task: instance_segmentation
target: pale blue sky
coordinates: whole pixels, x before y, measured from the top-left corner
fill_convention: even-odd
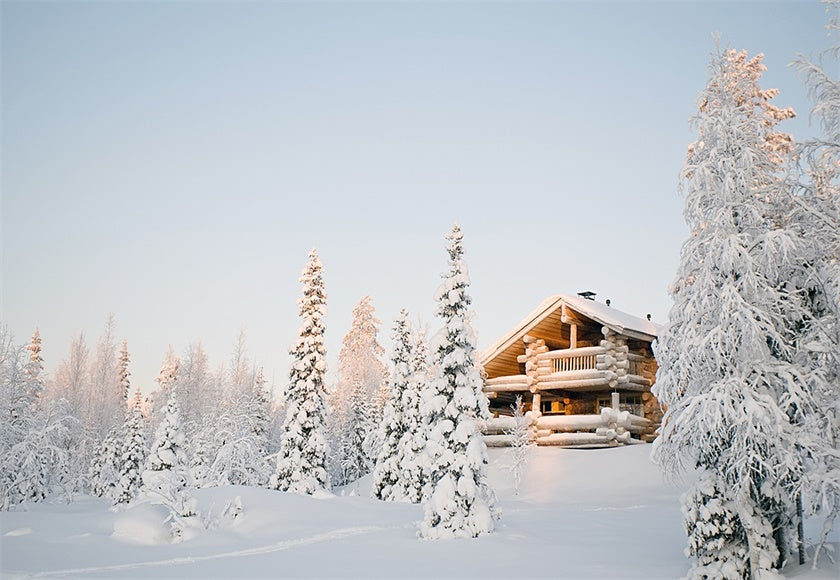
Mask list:
[[[432,295],[446,266],[443,235],[457,218],[464,230],[480,346],[487,346],[549,295],[591,289],[625,311],[663,321],[670,305],[667,292],[686,233],[676,179],[692,134],[688,122],[704,84],[715,30],[733,47],[766,54],[763,86],[780,88],[777,104],[794,107],[800,116],[784,126],[798,138],[813,135],[805,89],[787,64],[799,53],[814,56],[829,46],[823,5],[817,2],[397,2],[3,2],[2,8],[2,319],[23,342],[39,324],[49,371],[66,355],[71,335],[84,330],[92,347],[109,311],[116,314],[118,335],[128,339],[135,384],[150,390],[168,343],[180,353],[189,342],[202,339],[214,365],[226,359],[240,327],[247,330],[250,350],[279,385],[286,381],[289,346],[297,335],[298,276],[310,247],[317,247],[324,263],[329,305],[328,338],[332,368],[353,307],[361,296],[371,293],[386,336],[401,305],[436,327]]]

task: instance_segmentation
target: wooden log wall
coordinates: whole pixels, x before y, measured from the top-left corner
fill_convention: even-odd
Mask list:
[[[490,379],[486,379],[483,389],[485,393],[514,392],[530,392],[534,380],[526,375],[512,375],[508,376],[498,377]]]
[[[651,421],[656,425],[660,425],[662,421],[664,410],[656,397],[651,392],[643,392],[641,396],[642,397],[644,413],[645,417]],[[656,434],[652,431],[643,435],[642,439],[647,442],[651,442],[656,438]]]
[[[602,329],[603,339],[599,344],[605,351],[601,357],[596,357],[596,366],[601,370],[606,370],[611,371],[616,376],[609,381],[610,388],[614,389],[618,388],[620,384],[629,382],[626,378],[630,364],[628,357],[629,352],[629,348],[627,344],[627,338],[619,335],[605,325]]]
[[[530,412],[525,415],[525,419],[528,423],[532,439],[539,445],[551,445],[574,446],[578,445],[599,446],[614,446],[639,442],[639,439],[632,439],[632,435],[646,436],[651,432],[653,425],[651,421],[634,415],[626,411],[621,411],[611,408],[605,408],[598,414],[541,416],[537,413]],[[489,446],[508,446],[514,441],[509,432],[516,426],[516,419],[511,417],[489,419],[481,425],[485,443]]]
[[[550,362],[543,362],[541,366],[538,356],[547,352],[549,349],[544,340],[526,334],[523,338],[525,345],[525,354],[520,357],[520,362],[524,362],[525,366],[526,375],[532,382],[530,386],[530,390],[534,395],[532,401],[532,413],[540,414],[540,396],[536,387],[537,387],[540,375],[545,374],[546,363],[550,370]]]

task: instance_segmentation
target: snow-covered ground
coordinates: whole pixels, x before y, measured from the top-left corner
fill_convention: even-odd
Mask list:
[[[367,499],[369,478],[337,492],[338,496],[319,499],[247,487],[223,487],[196,491],[204,521],[217,520],[210,530],[197,526],[180,544],[168,544],[161,508],[143,503],[122,512],[111,512],[106,502],[86,496],[69,505],[57,501],[31,505],[27,511],[2,512],[2,577],[30,577],[317,577],[389,578],[454,577],[511,578],[534,577],[585,578],[678,578],[689,566],[683,554],[685,541],[678,500],[683,487],[666,483],[648,457],[649,445],[597,450],[534,449],[518,497],[513,493],[508,450],[490,449],[490,477],[503,513],[496,532],[474,540],[424,541],[416,538],[416,527],[423,514],[420,506],[388,503]],[[785,569],[789,578],[839,578],[840,572],[825,560],[817,573],[806,567]],[[242,512],[235,520],[217,518],[227,501],[241,496]],[[818,534],[815,520],[805,532],[812,539]]]

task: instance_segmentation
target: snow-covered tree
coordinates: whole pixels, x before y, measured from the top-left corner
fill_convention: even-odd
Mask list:
[[[425,337],[425,332],[416,326],[411,337],[410,381],[402,396],[402,420],[407,430],[400,439],[397,452],[400,475],[395,488],[402,499],[412,503],[421,503],[424,491],[428,486],[430,468],[425,450],[430,426],[421,406],[423,399],[431,399],[432,393],[427,394],[432,388],[433,371],[429,364],[429,352]]]
[[[716,579],[738,580],[749,577],[749,565],[746,533],[737,513],[733,500],[727,497],[725,485],[714,472],[702,471],[693,487],[682,496],[682,510],[688,542],[686,553],[695,560],[689,578],[693,580]]]
[[[299,337],[290,351],[293,360],[288,385],[285,392],[286,412],[276,470],[269,485],[275,489],[305,494],[313,494],[321,490],[329,490],[330,486],[326,465],[327,446],[324,430],[324,404],[325,388],[324,377],[326,370],[324,335],[325,330],[326,298],[322,275],[323,267],[315,249],[309,253],[309,260],[302,273],[300,280],[303,285],[303,296],[298,300],[299,314],[302,320]]]
[[[7,509],[24,502],[36,502],[45,498],[56,485],[65,488],[70,481],[69,473],[71,457],[69,443],[71,430],[77,422],[70,417],[67,404],[63,400],[47,401],[41,397],[43,386],[41,375],[40,338],[37,331],[28,347],[15,346],[11,335],[4,326],[0,326],[0,409],[4,418],[0,423],[0,509]]]
[[[173,345],[169,344],[158,374],[154,381],[158,383],[158,389],[151,394],[152,402],[152,419],[156,420],[164,415],[164,410],[170,398],[170,394],[177,387],[180,370],[180,360],[176,354]],[[180,411],[180,401],[179,403],[179,413]]]
[[[118,363],[119,363],[118,370],[120,390],[123,400],[127,402],[131,393],[130,374],[128,367],[130,360],[130,356],[127,347],[127,341],[123,340],[120,349]]]
[[[230,364],[229,390],[234,391],[230,396],[233,398],[238,398],[241,392],[250,391],[253,381],[253,372],[247,352],[246,339],[246,334],[243,327],[237,337],[231,357]]]
[[[23,428],[22,424],[37,410],[41,402],[44,385],[42,376],[43,372],[43,360],[41,356],[41,339],[37,327],[29,344],[24,348],[28,355],[24,363],[25,352],[17,352],[10,350],[8,374],[9,379],[5,386],[8,393],[9,409],[8,419],[13,427]]]
[[[183,530],[183,518],[195,515],[195,500],[186,492],[189,481],[189,471],[187,454],[185,450],[185,439],[181,422],[179,406],[177,400],[177,389],[170,387],[163,418],[157,428],[154,441],[151,447],[142,476],[141,496],[153,502],[166,506],[170,512],[169,520],[173,537],[178,540]]]
[[[253,429],[252,417],[247,414],[244,407],[236,407],[221,415],[213,430],[214,439],[210,443],[215,452],[214,457],[208,466],[204,478],[204,485],[237,485],[264,486],[269,479],[270,471],[264,438],[257,436]]]
[[[518,495],[523,472],[528,461],[530,453],[534,444],[531,435],[528,416],[525,413],[521,395],[517,395],[515,403],[511,405],[514,421],[514,425],[507,433],[511,438],[511,443],[512,461],[510,469],[514,480],[514,493]]]
[[[840,515],[840,383],[840,240],[840,79],[831,76],[828,71],[837,71],[840,52],[840,2],[826,3],[830,17],[827,27],[835,44],[816,63],[800,56],[793,64],[803,77],[814,104],[811,116],[819,121],[823,132],[821,137],[800,143],[795,150],[796,161],[792,178],[798,187],[791,199],[794,209],[794,220],[801,226],[806,242],[797,268],[789,277],[789,283],[801,290],[805,305],[806,316],[797,324],[795,342],[797,349],[795,360],[802,370],[811,391],[818,402],[816,411],[807,418],[806,432],[812,436],[816,451],[805,456],[806,470],[803,480],[806,512],[823,511],[825,523],[814,557],[814,567],[818,565],[820,553],[836,518]]]
[[[392,361],[393,367],[390,381],[391,393],[384,407],[383,418],[379,426],[379,439],[383,442],[373,472],[371,496],[378,499],[393,501],[402,499],[402,495],[397,489],[401,474],[398,451],[400,440],[409,428],[403,417],[403,400],[405,391],[410,388],[412,370],[411,366],[412,352],[411,329],[407,313],[403,308],[395,322],[392,334],[393,348]]]
[[[425,517],[420,526],[420,535],[426,539],[474,537],[494,530],[493,494],[487,484],[486,477],[488,460],[486,448],[476,422],[489,418],[488,402],[482,391],[483,384],[475,359],[475,335],[470,323],[471,313],[470,309],[471,299],[467,292],[470,281],[463,255],[461,230],[457,222],[448,236],[449,269],[435,296],[438,306],[436,313],[444,325],[432,342],[431,348],[436,365],[437,376],[421,404],[430,427],[426,450],[430,461],[429,493],[424,502]]]
[[[191,480],[196,487],[202,487],[207,483],[206,478],[209,467],[214,461],[216,453],[216,426],[220,424],[220,419],[226,400],[224,377],[227,375],[223,368],[216,376],[210,368],[208,357],[201,342],[197,341],[188,345],[179,361],[177,373],[178,398],[185,435],[190,444],[188,449],[189,453]]]
[[[213,415],[212,424],[208,424],[205,417],[204,428],[200,430],[198,437],[204,447],[193,454],[193,467],[204,464],[203,485],[241,485],[262,486],[267,484],[271,471],[268,464],[268,443],[266,431],[269,410],[261,371],[255,372],[249,361],[245,344],[245,332],[241,331],[234,346],[221,400],[217,402],[217,408]]]
[[[36,404],[42,397],[44,388],[43,371],[44,373],[43,360],[41,353],[41,338],[37,326],[31,338],[30,344],[26,347],[30,354],[28,363],[26,367],[27,386],[25,396],[29,405]]]
[[[90,484],[93,495],[113,499],[116,487],[119,480],[119,471],[121,460],[123,443],[122,428],[114,426],[94,449],[91,460],[90,471]]]
[[[128,502],[131,498],[125,499],[126,494],[122,485],[126,439],[131,436],[126,432],[131,416],[132,407],[127,404],[130,386],[128,365],[130,361],[126,340],[122,340],[117,362],[118,390],[115,397],[108,397],[109,402],[116,403],[121,402],[125,416],[122,423],[114,425],[94,449],[91,461],[90,477],[91,491],[95,495],[112,499],[115,503]],[[107,327],[106,337],[110,337],[113,320],[112,316]],[[104,350],[110,346],[110,338],[108,338],[99,349]],[[143,427],[142,420],[137,426]],[[139,480],[139,469],[136,476]],[[142,455],[145,457],[145,448]]]
[[[790,137],[776,131],[777,123],[794,115],[792,110],[778,108],[770,102],[778,91],[761,89],[762,55],[749,59],[745,53],[727,50],[712,57],[710,82],[701,96],[700,111],[694,120],[699,138],[690,148],[681,183],[686,205],[685,216],[692,233],[682,248],[680,266],[671,291],[674,302],[667,324],[656,345],[659,368],[653,394],[668,408],[652,456],[671,474],[692,466],[709,471],[715,479],[692,497],[693,502],[730,506],[744,534],[729,529],[716,532],[727,537],[697,553],[690,576],[703,577],[704,561],[747,555],[747,567],[731,561],[731,569],[741,571],[745,577],[771,577],[790,551],[789,533],[793,520],[794,504],[803,470],[800,452],[810,443],[802,437],[804,420],[816,406],[793,359],[790,322],[801,319],[801,304],[797,292],[784,284],[796,260],[801,239],[785,215],[786,186],[781,174],[783,156],[790,147]],[[687,523],[690,538],[709,535],[704,518]],[[689,513],[706,514],[692,507]],[[716,553],[716,545],[727,546]]]
[[[125,399],[122,393],[122,386],[120,380],[118,354],[115,332],[116,322],[114,315],[110,314],[107,319],[90,369],[89,392],[86,398],[85,413],[83,420],[93,443],[97,444],[103,440],[110,431],[121,423],[125,407]]]
[[[47,408],[38,410],[26,419],[27,428],[19,433],[23,436],[4,449],[0,455],[0,509],[7,509],[16,504],[41,501],[57,486],[64,487],[69,483],[67,475],[69,471],[70,459],[67,442],[74,420],[67,412],[67,408],[63,401],[57,401]]]
[[[371,439],[375,437],[375,427],[374,418],[376,413],[373,402],[368,399],[367,393],[362,383],[356,381],[351,387],[347,406],[344,410],[344,428],[341,434],[339,459],[341,476],[344,483],[351,483],[369,473],[371,464],[369,449],[377,445],[371,443]]]
[[[254,380],[252,396],[249,401],[248,412],[251,422],[251,429],[255,436],[258,438],[263,449],[263,453],[267,454],[270,446],[269,439],[270,435],[269,431],[271,422],[271,397],[264,374],[263,367],[258,367]]]
[[[118,476],[113,495],[114,503],[127,503],[133,500],[138,494],[143,482],[142,477],[147,453],[144,420],[142,414],[142,396],[138,387],[135,391],[131,405],[127,410],[122,432],[121,456],[118,465]]]
[[[158,384],[161,391],[166,394],[165,398],[168,402],[169,398],[167,390],[176,383],[178,377],[180,361],[174,351],[174,347],[170,344],[166,353],[158,376],[155,380]]]
[[[53,400],[64,399],[68,402],[72,414],[83,421],[85,416],[86,402],[89,395],[89,365],[90,353],[83,333],[80,333],[72,338],[68,356],[59,363],[48,393],[49,398]]]
[[[369,472],[378,452],[381,443],[378,438],[377,427],[382,415],[381,392],[386,386],[387,369],[380,359],[384,351],[377,338],[380,321],[375,316],[370,296],[364,296],[354,308],[351,328],[345,336],[338,360],[339,380],[328,398],[330,410],[329,427],[332,445],[332,472],[339,478],[333,483],[340,485],[356,480]]]
[[[209,366],[209,360],[201,342],[198,341],[187,346],[178,366],[178,394],[182,417],[188,436],[192,436],[199,428],[200,424],[212,424],[219,404],[224,395],[217,387],[212,371]]]

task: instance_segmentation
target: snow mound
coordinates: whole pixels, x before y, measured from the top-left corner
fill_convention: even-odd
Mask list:
[[[119,514],[114,520],[112,537],[117,541],[131,545],[146,546],[162,545],[171,543],[171,537],[168,526],[164,523],[169,515],[169,510],[163,505],[147,503],[140,503],[131,506]]]

